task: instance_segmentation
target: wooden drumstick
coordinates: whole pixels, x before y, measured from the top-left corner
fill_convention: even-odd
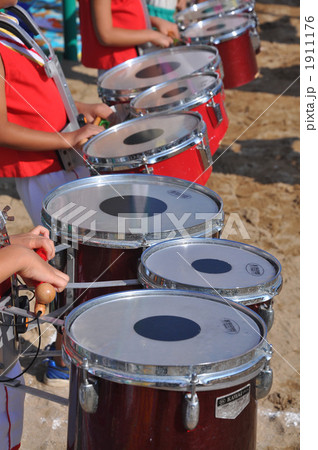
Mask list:
[[[94,119],[93,124],[98,126],[102,120],[102,118],[98,116]]]
[[[94,125],[100,126],[98,125],[100,124],[102,120],[101,117],[98,116],[94,119],[93,124]],[[80,143],[79,145],[81,146],[85,144],[88,140],[87,138],[85,139],[83,139]]]
[[[49,283],[41,282],[36,284],[35,293],[36,302],[34,310],[35,314],[44,315],[46,311],[46,304],[52,302],[55,297],[56,292],[53,286]],[[42,248],[36,250],[36,252],[44,261],[48,261],[47,260],[46,254]]]

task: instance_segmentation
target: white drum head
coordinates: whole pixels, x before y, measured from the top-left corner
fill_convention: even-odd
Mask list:
[[[195,4],[190,7],[183,10],[176,14],[175,17],[176,22],[185,22],[196,21],[211,17],[221,16],[232,13],[236,13],[249,12],[253,10],[255,2],[254,0],[210,0],[201,3]]]
[[[221,296],[235,300],[239,297],[245,297],[244,302],[248,303],[249,298],[264,295],[270,292],[274,295],[281,286],[281,267],[277,259],[268,253],[255,247],[238,242],[219,239],[198,239],[179,239],[163,242],[150,248],[142,254],[140,272],[144,283],[148,282],[155,287],[163,286],[168,287],[183,288],[191,290],[201,290],[205,292],[215,294],[220,293]]]
[[[174,146],[187,139],[191,136],[197,135],[202,121],[199,115],[181,113],[170,115],[162,115],[155,117],[146,117],[128,121],[104,131],[93,138],[84,146],[84,154],[91,157],[110,159],[120,162],[120,159],[134,155],[153,154],[158,158],[158,152],[163,153],[168,149],[172,150]],[[126,160],[133,163],[135,158]],[[173,123],[173,128],[170,124]]]
[[[248,29],[254,26],[253,20],[247,15],[230,15],[206,19],[196,23],[191,24],[183,33],[184,37],[188,39],[199,39],[209,38],[211,42],[216,44],[241,35]]]
[[[166,81],[179,78],[187,74],[216,69],[220,61],[218,50],[212,47],[198,46],[184,46],[160,50],[152,53],[129,60],[107,71],[98,81],[98,88],[100,96],[111,101],[124,101],[125,98],[133,98],[140,92],[150,87]]]
[[[222,88],[219,84],[219,79],[216,73],[201,73],[199,74],[192,74],[177,80],[166,82],[145,91],[133,99],[130,106],[132,111],[135,115],[139,113],[145,114],[149,112],[154,112],[156,111],[165,112],[188,109],[195,106],[198,103],[202,102],[202,98],[206,101],[210,100],[217,87]]]
[[[64,185],[51,192],[44,200],[42,211],[42,221],[51,232],[71,240],[87,242],[87,246],[96,243],[106,246],[122,246],[126,245],[135,247],[146,246],[161,239],[167,239],[186,234],[195,235],[204,235],[217,223],[218,227],[223,220],[222,201],[218,195],[209,189],[202,186],[174,178],[140,174],[136,175],[111,175],[99,176],[78,180]]]
[[[170,293],[166,290],[158,291],[133,291],[131,298],[128,293],[112,296],[100,297],[82,308],[82,313],[78,307],[75,319],[70,315],[66,329],[69,337],[85,350],[86,354],[95,354],[106,363],[111,360],[125,362],[129,372],[129,365],[144,366],[191,367],[203,364],[214,364],[239,357],[257,347],[263,338],[263,331],[254,314],[250,314],[245,308],[241,310],[235,309],[238,305],[218,300],[212,297],[205,297],[195,293],[190,294],[177,291]]]

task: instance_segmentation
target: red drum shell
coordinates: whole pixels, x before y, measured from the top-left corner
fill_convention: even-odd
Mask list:
[[[192,45],[196,45],[200,43],[208,44],[212,45],[218,49],[223,64],[224,76],[223,80],[224,88],[235,88],[241,86],[250,82],[258,76],[258,68],[251,35],[251,30],[255,25],[252,18],[248,15],[229,15],[217,18],[208,19],[192,24],[184,30],[183,35],[184,39]]]
[[[202,111],[207,125],[198,114],[178,112],[173,115],[161,114],[155,117],[151,115],[137,118],[117,126],[115,139],[119,139],[120,145],[124,139],[125,130],[131,130],[131,135],[138,130],[144,130],[146,126],[151,127],[160,126],[161,120],[165,124],[164,132],[168,131],[175,118],[181,126],[184,120],[190,119],[193,126],[191,140],[190,133],[183,135],[177,131],[172,141],[165,138],[163,147],[154,147],[153,150],[157,150],[154,155],[145,157],[144,164],[141,158],[142,153],[138,145],[134,146],[135,155],[139,157],[136,164],[132,154],[129,161],[122,163],[120,155],[116,154],[116,147],[109,151],[109,144],[115,132],[113,128],[96,136],[89,141],[84,148],[84,155],[90,167],[92,176],[97,172],[101,175],[116,173],[117,174],[133,174],[148,173],[156,175],[173,177],[203,185],[206,184],[212,172],[212,159],[210,155],[207,127],[212,128],[211,121],[212,115],[216,121],[213,110],[210,117],[203,106]],[[99,141],[103,144],[104,148],[108,149],[102,157],[98,157],[95,148]],[[227,120],[219,126],[221,133],[227,125]],[[147,161],[153,161],[154,156],[157,162],[151,163]],[[154,139],[151,144],[158,145]],[[223,106],[222,113],[226,114]],[[220,96],[219,101],[223,104]],[[117,143],[112,146],[117,147]]]
[[[255,379],[230,388],[199,392],[200,412],[199,424],[193,431],[187,431],[182,424],[182,402],[185,392],[169,391],[143,387],[126,385],[112,382],[97,377],[89,376],[89,380],[97,381],[100,402],[96,413],[89,414],[82,410],[78,400],[78,392],[81,379],[81,369],[72,365],[70,380],[70,397],[67,445],[68,450],[95,450],[99,449],[116,450],[146,450],[150,449],[159,450],[205,450],[209,449],[218,450],[254,450],[256,445],[257,403],[255,397]],[[215,418],[215,408],[216,398],[236,391],[245,386],[251,384],[250,402],[235,419],[225,419]]]
[[[145,91],[137,96],[130,104],[131,116],[136,117],[158,114],[167,114],[185,111],[198,112],[201,116],[206,125],[211,155],[217,151],[220,143],[224,137],[228,128],[229,122],[224,103],[225,95],[222,83],[218,84],[218,79],[215,73],[198,73],[183,77],[176,81],[163,83],[157,86]],[[166,99],[160,100],[168,93],[170,89],[177,92],[172,95],[170,103]],[[213,107],[214,103],[218,107],[222,120],[219,120]],[[209,76],[212,80],[210,86],[206,86],[206,80]],[[186,88],[185,92],[179,93],[178,89],[181,89]],[[202,83],[196,86],[197,80]],[[191,85],[193,79],[195,84]],[[189,95],[188,88],[191,92]]]
[[[197,183],[202,185],[206,184],[212,172],[212,164],[209,168],[203,160],[202,153],[198,146],[194,146],[189,149],[186,149],[182,152],[176,155],[154,164],[148,164],[147,167],[143,166],[126,170],[117,170],[113,173],[119,174],[132,173],[136,174],[141,173],[150,173],[154,175],[158,175],[174,177]],[[98,171],[101,175],[110,173],[111,172],[99,168]]]
[[[229,89],[238,87],[246,84],[254,80],[259,74],[255,53],[251,40],[249,31],[248,29],[245,33],[238,37],[216,45],[220,53],[224,70],[224,77],[223,79],[224,87]]]
[[[199,106],[191,109],[191,111],[199,112],[207,126],[207,133],[209,137],[209,142],[211,154],[214,155],[226,133],[229,124],[229,120],[225,110],[223,99],[223,93],[221,92],[214,96],[214,100],[220,107],[223,119],[221,123],[217,127],[217,121],[214,113],[212,108],[206,103]]]

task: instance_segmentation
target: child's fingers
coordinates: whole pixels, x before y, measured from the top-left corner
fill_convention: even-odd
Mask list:
[[[43,226],[41,225],[39,225],[35,227],[30,233],[36,235],[42,235],[44,237],[49,239],[49,230]]]

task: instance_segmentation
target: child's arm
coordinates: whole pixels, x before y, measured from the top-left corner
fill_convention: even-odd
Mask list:
[[[60,149],[69,149],[78,147],[83,140],[86,140],[100,132],[100,128],[94,125],[88,124],[76,131],[64,133],[54,132],[51,133],[34,130],[12,123],[7,120],[7,111],[5,91],[5,71],[0,55],[0,146],[7,147],[24,151],[50,151]]]
[[[53,267],[46,262],[32,250],[20,245],[12,244],[0,249],[0,283],[7,279],[15,273],[19,274],[27,285],[31,286],[39,282],[46,282],[52,284],[56,291],[60,292],[64,290],[69,280],[68,276]]]
[[[93,24],[96,36],[100,44],[105,46],[122,47],[132,47],[150,42],[154,45],[165,48],[170,46],[173,42],[172,38],[158,31],[150,29],[134,30],[117,27],[113,27],[112,23],[111,6],[111,0],[91,0],[91,11]]]

